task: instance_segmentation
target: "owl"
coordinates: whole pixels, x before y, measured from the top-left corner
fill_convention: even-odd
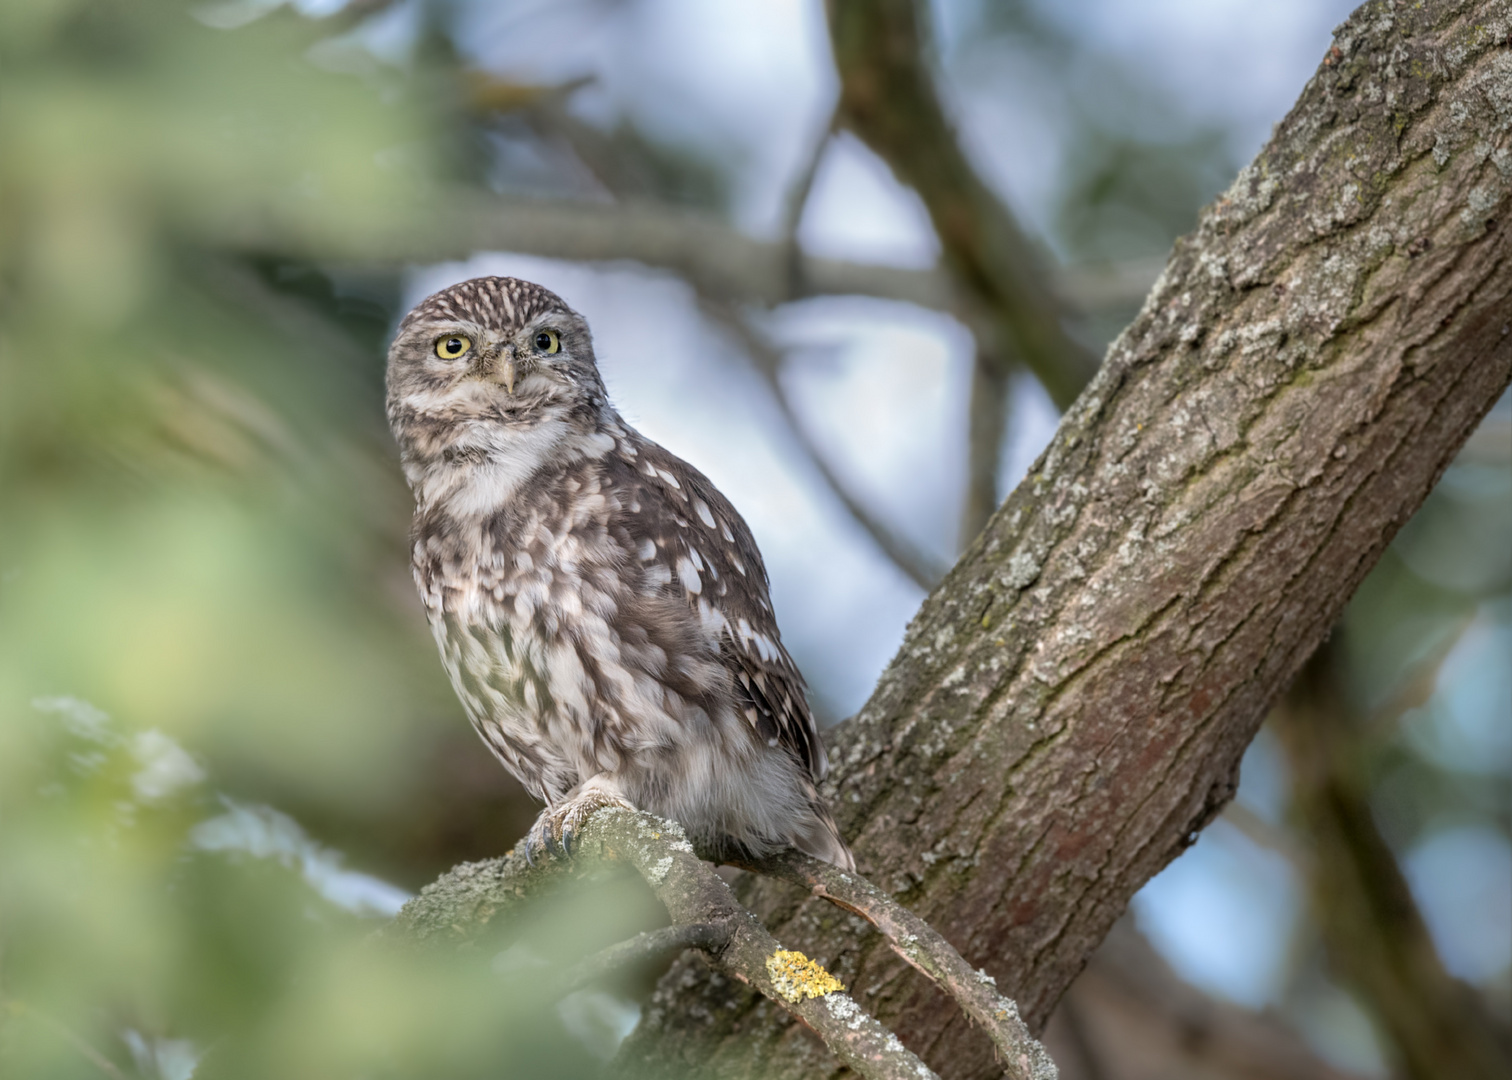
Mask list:
[[[741,515],[702,473],[628,426],[606,397],[587,322],[554,294],[525,280],[487,276],[452,286],[425,299],[403,318],[387,357],[387,414],[416,505],[412,531],[413,573],[449,678],[473,726],[504,767],[546,806],[525,840],[527,857],[568,851],[588,814],[604,805],[629,806],[672,818],[709,851],[757,856],[789,845],[848,869],[854,861],[815,785],[827,769],[802,678],[778,633],[762,557]]]

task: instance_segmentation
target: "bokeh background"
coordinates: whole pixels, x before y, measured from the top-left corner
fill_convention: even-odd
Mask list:
[[[976,455],[974,333],[933,296],[941,249],[922,202],[862,140],[832,124],[839,87],[822,5],[814,0],[309,0],[305,3],[11,0],[0,7],[0,1073],[22,1077],[586,1075],[636,1020],[636,985],[548,1000],[550,966],[655,922],[646,898],[615,885],[544,910],[520,944],[480,963],[395,954],[363,943],[404,898],[452,865],[508,849],[535,810],[474,738],[445,681],[408,576],[408,501],[382,415],[382,351],[399,315],[427,292],[480,273],[521,275],[553,288],[590,319],[609,389],[626,418],[710,475],[746,516],[767,558],[778,616],[826,723],[858,709],[932,580],[982,524],[972,491],[1008,492],[1049,439],[1058,413],[1037,379],[1019,368],[994,391],[1003,429]],[[1251,748],[1236,805],[1144,891],[1052,1023],[1050,1041],[1067,1077],[1427,1076],[1392,980],[1414,971],[1418,1014],[1460,1018],[1433,1037],[1507,1040],[1512,993],[1512,409],[1501,403],[1367,582],[1332,641]],[[1310,76],[1349,0],[934,0],[923,48],[967,156],[1029,237],[1077,340],[1098,353],[1133,314],[1174,240],[1256,151]],[[836,287],[798,289],[768,271],[825,259]]]

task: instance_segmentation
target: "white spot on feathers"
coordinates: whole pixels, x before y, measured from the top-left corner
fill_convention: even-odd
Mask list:
[[[679,557],[676,565],[678,577],[685,589],[689,592],[696,595],[702,591],[702,583],[694,564],[686,557]]]
[[[711,529],[715,527],[716,522],[707,504],[702,499],[694,499],[693,504],[696,513],[705,526]]]
[[[600,458],[616,447],[614,437],[607,434],[599,433],[593,433],[584,437],[582,441],[582,450],[585,456],[593,458]]]

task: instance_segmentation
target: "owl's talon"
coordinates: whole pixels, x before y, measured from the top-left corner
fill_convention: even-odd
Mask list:
[[[543,811],[528,833],[525,843],[525,854],[528,865],[533,868],[539,855],[543,853],[555,856],[557,853],[549,811]]]
[[[607,805],[635,809],[629,802],[617,794],[598,788],[590,788],[567,801],[543,810],[529,831],[524,844],[524,853],[528,865],[534,868],[538,856],[543,852],[555,857],[570,857],[581,844],[582,827],[593,813]]]

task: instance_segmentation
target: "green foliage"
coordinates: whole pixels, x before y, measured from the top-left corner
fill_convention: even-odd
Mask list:
[[[346,869],[283,815],[221,793],[248,793],[316,819],[390,807],[411,791],[414,758],[437,723],[465,732],[413,607],[404,554],[409,505],[382,422],[382,346],[398,291],[394,272],[322,272],[315,266],[361,254],[373,236],[410,225],[427,198],[426,147],[452,120],[418,92],[393,93],[396,72],[343,73],[331,29],[281,10],[231,30],[205,24],[218,9],[167,2],[98,3],[14,0],[0,7],[0,904],[0,1074],[20,1077],[183,1076],[197,1054],[199,1077],[578,1076],[593,1064],[531,972],[500,975],[483,956],[405,955],[370,943],[374,914],[392,908],[399,891]],[[584,946],[560,925],[534,951],[555,964]],[[598,899],[643,921],[644,909],[607,889]],[[593,925],[619,925],[597,908],[577,914]]]
[[[560,1077],[585,1074],[594,1061],[560,1024],[547,976],[582,952],[582,943],[645,919],[648,900],[614,883],[540,912],[528,941],[491,966],[486,955],[404,950],[371,940],[372,915],[390,900],[385,886],[349,871],[281,814],[215,797],[200,766],[160,731],[127,732],[84,702],[64,698],[39,701],[27,720],[6,726],[0,907],[5,913],[4,1023],[0,1028],[0,1068],[8,1075],[35,1077],[98,1076],[102,1058],[130,1076],[128,1046],[168,1048],[187,1037],[202,1062],[194,1075],[209,1078],[292,1076]],[[136,1054],[135,1073],[169,1076]]]

